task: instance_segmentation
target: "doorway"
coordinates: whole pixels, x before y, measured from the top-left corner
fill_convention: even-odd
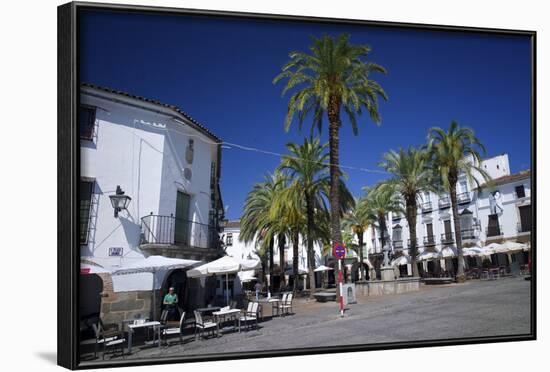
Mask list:
[[[174,230],[174,243],[176,244],[189,245],[189,238],[190,222],[188,221],[189,215],[190,199],[190,195],[177,190],[176,208],[176,212]]]

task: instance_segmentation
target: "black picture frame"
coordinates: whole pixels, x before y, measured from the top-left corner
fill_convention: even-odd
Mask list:
[[[314,354],[456,345],[533,340],[537,339],[537,301],[536,294],[537,280],[536,213],[537,209],[536,144],[536,31],[481,28],[393,22],[280,15],[144,6],[94,3],[72,2],[58,7],[58,181],[58,320],[57,348],[59,365],[69,369],[79,369],[175,363],[283,356],[293,356]],[[532,220],[535,227],[531,233],[532,254],[531,305],[531,333],[523,335],[467,338],[456,340],[429,340],[412,343],[403,342],[345,346],[268,351],[249,353],[226,353],[219,355],[169,357],[156,359],[122,360],[87,363],[81,363],[78,352],[79,346],[78,288],[79,278],[79,229],[78,220],[79,170],[80,166],[79,149],[80,145],[77,118],[79,103],[79,66],[78,37],[79,13],[86,8],[118,12],[194,15],[240,19],[264,19],[294,22],[334,23],[352,25],[362,25],[422,30],[435,30],[455,32],[470,32],[507,35],[521,35],[530,37],[532,46],[531,126],[531,150]]]

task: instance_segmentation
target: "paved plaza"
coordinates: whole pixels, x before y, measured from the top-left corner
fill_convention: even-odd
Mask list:
[[[472,280],[465,283],[439,286],[421,286],[421,291],[404,294],[373,297],[358,297],[358,304],[350,305],[344,318],[338,317],[338,307],[335,302],[321,303],[299,299],[295,301],[294,315],[271,318],[271,310],[268,304],[265,310],[267,317],[260,325],[260,330],[225,333],[220,338],[210,338],[195,342],[192,335],[186,336],[183,345],[177,343],[177,337],[172,338],[173,344],[168,347],[135,348],[127,359],[184,355],[202,355],[229,352],[252,352],[258,350],[274,350],[341,345],[371,344],[375,343],[490,336],[526,334],[530,332],[530,283],[521,277],[495,280]]]

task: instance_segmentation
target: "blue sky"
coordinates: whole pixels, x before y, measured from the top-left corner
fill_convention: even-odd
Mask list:
[[[389,73],[374,77],[386,90],[390,99],[379,106],[383,122],[377,128],[366,115],[360,118],[359,136],[354,136],[346,119],[341,130],[340,157],[342,165],[375,169],[385,150],[425,143],[428,128],[435,126],[447,128],[452,119],[472,128],[487,148],[487,157],[508,152],[512,172],[530,168],[530,125],[531,49],[529,37],[472,33],[432,31],[392,28],[181,16],[86,11],[81,18],[80,80],[177,105],[225,141],[283,154],[287,142],[301,142],[309,133],[309,124],[305,124],[301,134],[294,124],[288,134],[282,129],[288,97],[280,97],[283,84],[273,85],[272,81],[292,50],[307,50],[312,37],[345,32],[351,34],[351,42],[367,44],[373,48],[369,59],[384,66]],[[229,219],[239,218],[247,192],[280,162],[278,157],[233,148],[223,148],[221,185]],[[359,197],[362,186],[371,185],[387,176],[348,169],[348,187]],[[327,141],[326,120],[321,139]]]

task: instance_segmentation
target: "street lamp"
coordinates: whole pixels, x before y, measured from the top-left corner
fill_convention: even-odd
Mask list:
[[[109,197],[111,201],[112,206],[114,209],[114,217],[117,218],[118,214],[121,210],[125,210],[131,199],[129,196],[123,194],[126,194],[122,190],[118,184],[117,186],[115,194],[116,195],[110,195]]]

